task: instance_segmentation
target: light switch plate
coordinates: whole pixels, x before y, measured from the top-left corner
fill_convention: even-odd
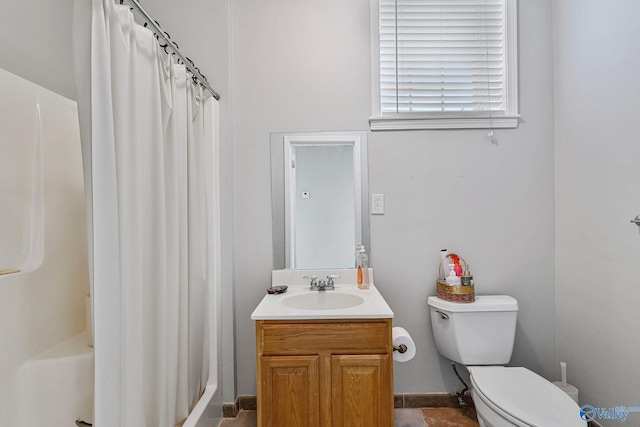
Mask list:
[[[371,214],[374,215],[383,215],[384,213],[384,194],[372,194],[371,197],[371,210],[372,208]]]

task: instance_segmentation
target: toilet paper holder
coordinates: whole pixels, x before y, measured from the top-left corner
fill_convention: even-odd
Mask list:
[[[397,351],[400,353],[405,353],[408,349],[406,345],[404,344],[402,344],[398,346],[393,346],[393,351]]]
[[[412,360],[416,353],[415,343],[407,331],[401,327],[392,327],[392,340],[391,344],[394,361],[403,363]]]

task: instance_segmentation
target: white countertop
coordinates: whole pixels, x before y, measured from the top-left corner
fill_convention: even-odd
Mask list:
[[[285,293],[271,295],[267,293],[251,315],[251,320],[282,320],[341,319],[392,318],[395,315],[373,283],[373,270],[370,269],[371,286],[366,290],[359,289],[355,283],[355,269],[341,269],[339,270],[282,270],[274,271],[272,277],[272,285],[287,285],[289,289]],[[351,307],[324,309],[321,304],[314,308],[292,308],[286,299],[296,299],[303,294],[311,294],[308,300],[316,300],[320,303],[330,299],[352,299],[356,297],[363,299],[362,303]],[[317,275],[319,280],[330,274],[340,274],[340,278],[335,279],[335,290],[317,291],[309,291],[309,280],[301,277],[312,274]]]

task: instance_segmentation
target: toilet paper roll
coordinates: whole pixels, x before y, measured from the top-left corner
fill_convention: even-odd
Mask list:
[[[393,351],[393,359],[398,362],[406,362],[410,360],[414,357],[416,353],[416,349],[415,344],[409,333],[405,329],[401,327],[392,327],[392,341],[394,348],[398,348],[401,346],[406,346],[406,350],[403,354],[399,351]]]
[[[577,403],[578,403],[579,394],[578,389],[574,386],[570,384],[561,382],[553,382],[553,384],[560,388],[563,391],[568,395]]]

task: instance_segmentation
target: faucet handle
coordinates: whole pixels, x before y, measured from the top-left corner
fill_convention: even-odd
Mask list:
[[[310,279],[310,290],[316,290],[318,287],[317,280],[317,276],[315,275],[309,275],[307,276],[303,276],[303,278],[308,279]]]
[[[326,275],[327,279],[327,285],[326,285],[328,289],[335,289],[334,284],[334,279],[342,277],[341,276],[336,274]]]

